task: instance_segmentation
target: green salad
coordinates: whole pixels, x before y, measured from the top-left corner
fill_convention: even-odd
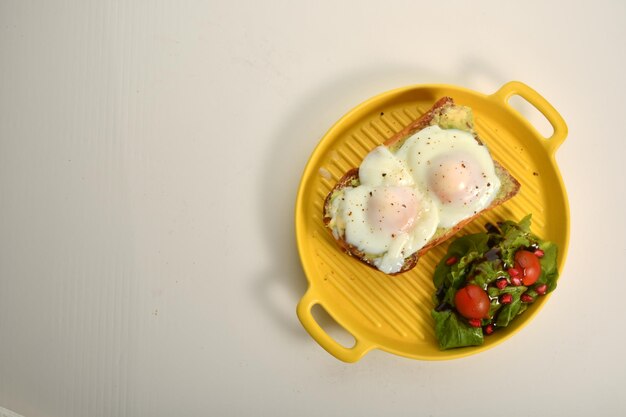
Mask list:
[[[435,323],[435,332],[441,349],[481,345],[485,337],[508,325],[538,298],[556,289],[558,276],[557,265],[557,247],[554,243],[542,240],[530,232],[531,214],[519,222],[507,221],[486,225],[486,232],[462,236],[451,243],[446,254],[435,269],[433,281],[436,291],[434,298],[435,306],[432,313]]]

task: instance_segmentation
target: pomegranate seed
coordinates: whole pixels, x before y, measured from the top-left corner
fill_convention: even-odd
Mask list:
[[[534,299],[530,294],[523,293],[520,298],[522,302],[527,303],[531,303],[535,300]]]
[[[481,327],[481,320],[479,319],[469,319],[469,322],[470,326],[475,327]]]
[[[535,291],[536,291],[538,295],[545,295],[547,291],[547,285],[545,284],[543,284],[535,287]]]
[[[501,290],[508,286],[508,282],[507,282],[506,278],[500,278],[496,280],[496,284],[497,288]]]
[[[517,277],[511,277],[511,284],[514,286],[518,286],[522,285],[522,280],[521,278],[516,276]]]
[[[539,258],[543,257],[545,253],[544,252],[543,250],[539,249],[538,249],[534,251],[535,256],[537,256]]]
[[[522,272],[519,269],[515,268],[509,268],[507,272],[512,277],[517,277]]]
[[[494,333],[495,329],[495,326],[491,323],[487,325],[483,328],[483,330],[486,335],[490,335]]]
[[[500,298],[500,300],[499,300],[501,304],[510,304],[512,301],[512,295],[510,294],[503,294]]]
[[[456,256],[452,256],[445,261],[446,265],[450,266],[456,263],[458,260]]]

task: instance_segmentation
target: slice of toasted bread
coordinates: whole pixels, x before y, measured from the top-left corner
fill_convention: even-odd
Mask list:
[[[398,149],[405,141],[415,133],[429,126],[438,125],[443,129],[455,128],[472,133],[478,143],[483,144],[474,129],[472,110],[466,107],[456,105],[451,97],[442,97],[427,112],[383,143],[391,150]],[[426,244],[420,250],[405,258],[402,268],[392,275],[408,271],[416,266],[419,258],[430,249],[450,238],[466,225],[486,211],[490,210],[500,205],[517,194],[520,188],[520,183],[500,164],[494,160],[495,171],[501,183],[497,194],[489,206],[450,228],[438,228],[435,233]],[[336,184],[325,199],[323,218],[325,224],[329,229],[343,251],[370,266],[377,269],[375,262],[376,258],[363,252],[346,241],[343,235],[332,227],[330,212],[333,197],[344,188],[359,186],[359,168],[352,168]]]

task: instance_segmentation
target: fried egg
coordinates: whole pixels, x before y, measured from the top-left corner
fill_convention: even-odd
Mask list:
[[[500,186],[491,157],[486,147],[477,142],[471,133],[454,129],[442,129],[437,125],[427,127],[408,138],[395,152],[384,146],[378,146],[365,157],[359,168],[359,185],[343,189],[332,198],[330,211],[333,232],[343,236],[344,240],[372,258],[377,268],[388,274],[400,271],[406,258],[423,248],[435,234],[438,228],[449,228],[487,207],[495,197]]]
[[[442,129],[437,125],[427,127],[410,137],[396,153],[396,157],[407,164],[416,184],[426,192],[434,201],[439,211],[440,219],[439,227],[449,228],[489,206],[495,197],[500,187],[500,181],[496,174],[493,161],[486,147],[477,142],[471,133],[455,129]]]

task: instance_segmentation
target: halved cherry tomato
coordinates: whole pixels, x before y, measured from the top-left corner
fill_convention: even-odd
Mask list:
[[[516,267],[523,271],[522,282],[526,286],[534,284],[538,279],[541,274],[541,267],[540,262],[538,258],[534,253],[524,250],[518,250],[515,255],[515,261]]]
[[[488,317],[490,302],[488,295],[481,287],[473,284],[470,284],[458,290],[455,295],[455,306],[459,313],[464,317],[470,319],[480,319]]]

